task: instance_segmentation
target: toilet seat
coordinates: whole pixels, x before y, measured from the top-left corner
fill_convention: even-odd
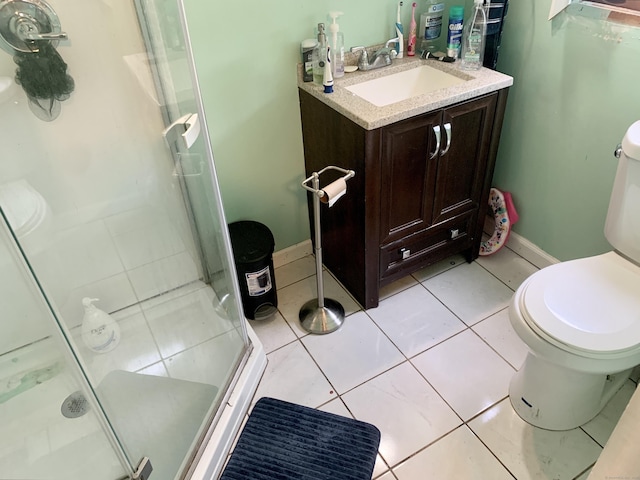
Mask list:
[[[521,297],[520,310],[525,321],[537,334],[563,349],[580,355],[592,357],[604,357],[639,348],[640,344],[640,267],[626,260],[614,251],[602,255],[556,264],[539,271],[528,279]]]

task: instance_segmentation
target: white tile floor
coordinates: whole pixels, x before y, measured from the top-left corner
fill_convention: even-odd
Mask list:
[[[508,380],[524,360],[526,348],[510,327],[506,307],[514,289],[537,268],[506,248],[494,255],[469,264],[457,256],[421,271],[383,289],[379,307],[364,312],[327,271],[323,275],[326,296],[340,301],[348,315],[342,328],[328,335],[309,335],[299,327],[298,312],[304,302],[316,297],[315,268],[313,257],[303,258],[276,269],[279,311],[271,320],[250,323],[266,349],[269,363],[254,399],[268,396],[359,419],[376,425],[383,434],[373,478],[381,480],[466,479],[490,480],[513,479],[585,479],[637,385],[630,379],[602,413],[586,426],[567,432],[542,431],[525,423],[514,412],[508,400]]]

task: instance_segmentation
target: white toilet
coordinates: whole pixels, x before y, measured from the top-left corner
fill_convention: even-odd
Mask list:
[[[529,352],[523,365],[511,380],[509,392],[511,402],[518,415],[532,425],[551,430],[566,430],[578,427],[595,417],[626,380],[632,368],[640,364],[640,120],[629,128],[624,137],[605,227],[605,236],[615,250],[601,255],[556,264],[538,271],[527,279],[514,294],[509,311],[510,321],[515,331],[529,347]]]

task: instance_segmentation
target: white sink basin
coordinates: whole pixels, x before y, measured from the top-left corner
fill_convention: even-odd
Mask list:
[[[425,65],[356,84],[345,88],[351,92],[376,106],[382,107],[441,89],[464,83],[466,80],[426,65]]]

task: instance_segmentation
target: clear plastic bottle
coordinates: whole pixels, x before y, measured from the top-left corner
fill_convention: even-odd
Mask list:
[[[333,21],[329,25],[329,43],[331,50],[331,66],[333,78],[339,78],[344,76],[344,40],[343,33],[339,31],[339,26],[336,22],[337,17],[343,14],[342,12],[330,12],[329,15]]]
[[[313,79],[314,83],[321,85],[323,84],[324,67],[326,56],[326,49],[327,45],[326,40],[326,36],[324,32],[324,23],[318,23],[318,32],[317,39],[318,43],[312,54],[313,72]]]
[[[485,8],[483,4],[483,0],[474,0],[474,10],[471,17],[467,22],[464,28],[461,50],[461,68],[469,70],[477,70],[481,68],[483,64],[486,35],[487,17]]]
[[[442,30],[443,16],[445,8],[445,4],[440,0],[427,0],[427,11],[421,14],[420,19],[420,29],[419,33],[420,39],[420,53],[427,51],[434,53],[439,49],[437,43],[441,35]]]

